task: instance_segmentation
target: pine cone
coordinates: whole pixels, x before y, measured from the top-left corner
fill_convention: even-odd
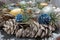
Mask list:
[[[5,32],[6,30],[7,34],[12,34],[10,35],[15,34],[17,33],[15,32],[19,32],[17,31],[21,29],[19,28],[21,28],[25,29],[28,25],[28,23],[26,27],[26,24],[22,23],[18,23],[14,20],[16,19],[9,19],[8,22],[7,20],[3,26],[4,26],[3,30],[4,29]],[[23,26],[24,26],[24,27],[23,28]]]
[[[9,14],[1,14],[0,17],[0,29],[2,27],[5,22],[6,21],[10,19],[13,19],[15,17]]]
[[[4,28],[3,28],[5,32],[6,30],[7,34],[13,34],[14,32],[14,27],[16,26],[15,21],[13,18],[11,21],[11,19],[7,21],[6,21],[4,25]]]
[[[34,36],[34,38],[38,37],[43,38],[44,37],[51,36],[53,30],[54,31],[53,29],[55,29],[50,25],[39,24],[39,23],[32,20],[28,21],[30,22],[22,23],[18,23],[14,20],[16,19],[11,19],[7,21],[6,22],[4,25],[4,26],[3,30],[7,32],[7,34],[13,35],[14,33],[16,36],[17,37],[29,37],[33,38]]]
[[[8,14],[11,10],[7,9],[8,8],[3,8],[1,12],[4,14]]]

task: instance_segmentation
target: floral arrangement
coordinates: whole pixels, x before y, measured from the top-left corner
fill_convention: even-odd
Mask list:
[[[3,25],[3,28],[2,28],[7,34],[11,35],[15,35],[17,37],[28,37],[35,38],[40,37],[38,38],[48,37],[52,35],[52,32],[56,30],[55,28],[58,27],[56,25],[56,21],[60,20],[59,19],[58,17],[60,17],[60,15],[57,15],[59,14],[54,11],[56,9],[52,8],[54,7],[52,6],[47,3],[35,3],[30,1],[28,2],[22,1],[20,2],[19,2],[15,4],[11,5],[13,4],[7,5],[5,6],[7,6],[5,10],[4,11],[4,7],[1,12],[2,12],[0,16],[1,16],[0,19],[0,21],[2,21],[4,22],[0,22],[1,25],[0,26],[1,26],[0,29]],[[34,5],[34,6],[33,7],[33,5]],[[8,10],[9,10],[9,11],[8,12]],[[52,12],[52,10],[53,10],[53,11]],[[57,20],[57,18],[58,18],[58,19]]]

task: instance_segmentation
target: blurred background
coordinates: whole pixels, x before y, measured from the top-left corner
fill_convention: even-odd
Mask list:
[[[41,2],[45,2],[46,0],[0,0],[0,1],[6,3],[4,4],[16,3],[22,1],[32,1]],[[60,7],[60,0],[49,0],[47,1],[51,1],[49,2],[56,6],[59,7]]]

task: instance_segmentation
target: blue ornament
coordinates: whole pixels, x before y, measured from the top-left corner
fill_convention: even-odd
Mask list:
[[[49,24],[49,23],[51,19],[51,17],[47,14],[41,14],[38,19],[39,24]]]
[[[23,15],[22,14],[18,14],[15,18],[17,22],[22,22],[23,20]]]

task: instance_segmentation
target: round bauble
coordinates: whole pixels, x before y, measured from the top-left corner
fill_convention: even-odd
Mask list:
[[[12,10],[11,9],[10,14],[11,14],[15,16],[18,14],[23,14],[24,10],[19,8],[16,8]]]
[[[23,20],[23,15],[22,14],[18,14],[15,18],[16,21],[18,22],[22,22]]]
[[[51,6],[47,6],[42,9],[43,13],[52,13],[53,11],[53,7]]]
[[[49,4],[47,3],[40,3],[41,6],[47,6]]]
[[[38,19],[39,24],[49,24],[50,20],[51,22],[51,17],[47,14],[41,14]]]

